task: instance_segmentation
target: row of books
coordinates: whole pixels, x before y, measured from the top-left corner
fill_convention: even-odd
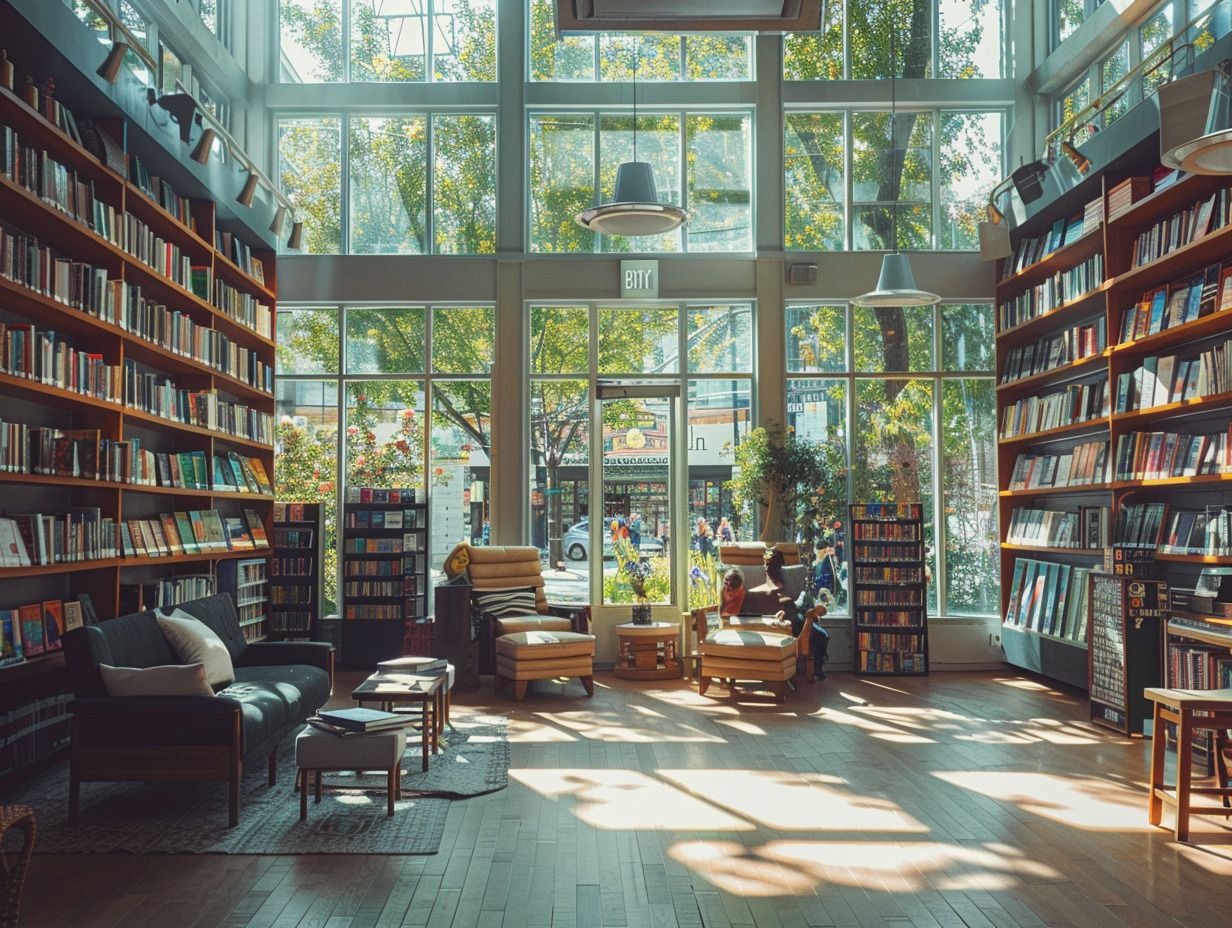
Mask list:
[[[1000,438],[1005,439],[1019,437],[1083,422],[1108,415],[1110,402],[1106,379],[1070,384],[1055,392],[1026,397],[1004,408]]]
[[[1169,505],[1163,502],[1123,503],[1116,512],[1113,530],[1113,544],[1118,547],[1151,551],[1158,550],[1164,528]]]
[[[137,216],[131,213],[125,213],[123,219],[124,231],[124,243],[121,247],[131,256],[184,289],[189,290],[194,258],[177,243],[163,238]]]
[[[999,331],[1004,331],[1035,318],[1049,313],[1081,298],[1099,287],[1104,281],[1103,255],[1097,253],[1074,267],[1060,272],[1002,303],[997,307]]]
[[[266,338],[270,338],[272,330],[272,310],[268,304],[216,277],[213,283],[213,297],[211,302],[214,307],[243,326]]]
[[[1048,510],[1017,508],[1012,511],[1006,537],[1007,544],[1062,548],[1103,549],[1111,543],[1110,523],[1111,511],[1109,506],[1091,505],[1069,510]]]
[[[1020,490],[1051,487],[1066,487],[1099,484],[1107,482],[1107,457],[1109,445],[1107,441],[1092,441],[1076,445],[1072,450],[1053,454],[1020,452],[1011,475],[1008,490]]]
[[[269,445],[273,439],[273,415],[240,403],[220,399],[216,391],[192,391],[179,387],[167,376],[126,358],[120,366],[108,364],[101,354],[80,349],[71,341],[50,330],[40,330],[29,324],[0,323],[0,372],[41,383],[74,393],[135,408],[157,417],[222,432]]]
[[[169,310],[165,305],[143,296],[139,286],[117,279],[111,279],[106,268],[55,256],[50,250],[39,247],[37,239],[0,227],[0,260],[7,269],[5,276],[42,294],[106,322],[114,324],[161,348],[181,355],[267,392],[272,392],[273,368],[263,363],[255,351],[237,345],[222,332],[196,322],[186,312]]]
[[[390,529],[417,528],[420,516],[420,511],[414,509],[402,510],[380,510],[348,509],[344,524],[348,528],[388,530]]]
[[[344,566],[344,577],[355,577],[394,576],[402,574],[414,574],[416,566],[413,555],[408,555],[400,561],[396,559],[390,560],[385,559],[375,560],[348,560]]]
[[[1213,345],[1192,358],[1182,358],[1177,355],[1151,356],[1144,358],[1138,368],[1118,375],[1116,385],[1116,410],[1117,414],[1217,395],[1232,391],[1232,339]]]
[[[1013,575],[1004,624],[1014,627],[1077,642],[1085,642],[1087,637],[1088,611],[1087,577],[1091,568],[1018,557],[1014,562]]]
[[[1134,204],[1152,191],[1152,179],[1144,176],[1129,177],[1110,189],[1107,194],[1107,214],[1109,222],[1125,213]],[[1175,180],[1175,171],[1171,176]]]
[[[887,651],[868,649],[857,649],[855,662],[857,670],[864,672],[883,673],[919,673],[927,670],[927,661],[925,653],[918,651]]]
[[[273,516],[275,522],[297,522],[310,521],[306,517],[317,511],[316,504],[309,504],[279,501],[274,503]],[[314,507],[306,510],[305,506]]]
[[[307,605],[313,603],[315,599],[315,587],[311,584],[272,584],[269,591],[269,603],[276,605],[295,605],[302,604]]]
[[[150,174],[145,164],[136,155],[131,154],[127,155],[128,179],[139,190],[159,205],[178,222],[196,233],[197,227],[196,218],[193,212],[193,204],[191,200],[178,194],[166,181],[157,175]]]
[[[1218,556],[1222,557],[1232,555],[1232,510],[1227,507],[1209,506],[1201,510],[1173,510],[1168,513],[1167,522],[1158,546],[1158,552],[1162,554]]]
[[[1076,242],[1085,234],[1084,217],[1078,216],[1068,220],[1062,219],[1056,221],[1048,231],[1038,236],[1024,238],[1019,241],[1006,261],[1003,270],[1003,276],[1007,278],[1042,260],[1064,246]]]
[[[1232,198],[1228,189],[1224,188],[1154,224],[1139,234],[1134,247],[1132,267],[1141,266],[1183,247],[1228,224],[1232,207]]]
[[[1225,432],[1206,434],[1160,432],[1131,432],[1118,437],[1114,480],[1137,480],[1160,479],[1232,472],[1232,462],[1229,458],[1229,435]]]
[[[124,227],[117,219],[119,212],[117,207],[95,197],[95,190],[92,180],[79,174],[41,150],[25,145],[11,127],[0,125],[0,174],[116,246],[123,248]]]
[[[1106,327],[1104,315],[1100,315],[1089,322],[1067,328],[1042,337],[1032,344],[1013,347],[1007,353],[1002,372],[1001,383],[1008,383],[1050,370],[1056,369],[1103,352],[1106,346]]]
[[[1232,658],[1229,654],[1227,648],[1214,645],[1191,643],[1173,643],[1168,645],[1168,685],[1176,688],[1201,690],[1232,687]]]
[[[420,502],[419,495],[421,491],[415,488],[351,487],[347,488],[346,502],[412,504]]]
[[[1225,261],[1223,265],[1211,264],[1201,273],[1180,281],[1144,292],[1140,300],[1126,311],[1122,319],[1121,342],[1127,342],[1158,333],[1232,307],[1232,262]]]
[[[0,609],[0,666],[22,662],[27,658],[62,648],[62,635],[68,631],[98,621],[86,594],[83,599],[62,600],[58,599],[26,604],[14,608]]]
[[[250,509],[243,509],[243,516],[222,517],[217,510],[191,510],[162,513],[156,518],[121,520],[103,516],[99,507],[75,507],[64,513],[12,513],[0,518],[0,567],[21,567],[106,559],[119,557],[152,558],[168,556],[209,554],[270,547],[260,516]]]
[[[121,583],[119,590],[118,608],[121,615],[161,608],[166,608],[212,595],[217,592],[217,577],[211,573],[177,574],[155,579]]]
[[[265,284],[264,266],[261,260],[253,256],[251,248],[240,239],[228,231],[218,229],[215,233],[215,246],[218,252],[222,254],[246,274],[261,284]]]

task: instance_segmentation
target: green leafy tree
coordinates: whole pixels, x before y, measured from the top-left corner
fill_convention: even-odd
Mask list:
[[[751,431],[736,447],[727,446],[734,456],[736,474],[726,485],[731,489],[733,502],[745,517],[760,511],[762,524],[759,537],[766,543],[795,540],[800,529],[806,502],[833,475],[826,466],[828,448],[825,443],[802,437],[777,422]]]

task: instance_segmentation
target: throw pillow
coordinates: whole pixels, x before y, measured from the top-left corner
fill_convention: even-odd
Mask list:
[[[472,592],[472,603],[478,612],[490,615],[498,621],[508,617],[531,615],[537,615],[535,588],[524,588],[493,590],[477,590]]]
[[[168,616],[156,611],[157,621],[174,654],[185,664],[198,663],[204,664],[206,679],[211,686],[220,687],[229,685],[235,678],[232,660],[224,642],[212,629],[182,610],[174,609]]]
[[[784,566],[781,571],[784,582],[784,594],[795,600],[805,588],[806,574],[806,567],[802,564]]]
[[[145,668],[117,667],[105,664],[99,664],[100,673],[108,696],[214,696],[214,691],[207,681],[204,665],[199,662],[185,665],[164,665]]]

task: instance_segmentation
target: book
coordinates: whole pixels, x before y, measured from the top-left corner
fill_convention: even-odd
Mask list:
[[[244,517],[252,537],[253,545],[256,548],[264,548],[269,547],[269,542],[267,534],[265,530],[264,524],[259,516],[254,510],[245,508],[243,511]]]
[[[41,603],[21,605],[18,610],[19,616],[20,635],[25,656],[29,657],[44,653],[46,649],[44,643],[44,623]]]
[[[389,728],[403,727],[415,717],[412,716],[362,707],[341,709],[323,709],[318,711],[317,717],[331,725],[345,730],[358,732],[373,731]]]
[[[83,622],[87,625],[98,624],[98,616],[90,593],[81,593],[77,595],[77,601],[81,604]]]
[[[201,549],[197,541],[192,522],[186,511],[175,511],[173,515],[177,530],[184,553],[189,554],[196,554],[201,553]]]
[[[20,624],[18,618],[19,613],[17,609],[2,609],[0,613],[0,666],[24,661],[24,656],[20,634]]]
[[[84,626],[84,615],[81,603],[75,600],[64,600],[63,606],[64,630],[67,632]]]
[[[272,497],[273,493],[272,485],[261,461],[259,457],[251,457],[248,460],[261,494]]]
[[[9,567],[30,566],[31,562],[23,539],[17,528],[16,524],[12,519],[0,518],[0,566]]]
[[[175,517],[173,513],[160,513],[159,519],[163,533],[172,555],[180,555],[186,553],[180,537]]]
[[[255,547],[251,534],[243,519],[239,517],[224,517],[223,525],[229,546],[233,550],[250,550]]]
[[[393,673],[417,673],[426,674],[448,670],[448,661],[444,658],[439,658],[407,656],[377,662],[377,668],[378,672]]]
[[[215,510],[206,510],[201,512],[201,520],[204,534],[203,543],[208,551],[225,551],[229,549],[227,537],[219,512]]]
[[[61,638],[65,629],[64,625],[63,604],[61,600],[51,600],[42,602],[41,606],[44,624],[44,644],[47,651],[62,649]]]

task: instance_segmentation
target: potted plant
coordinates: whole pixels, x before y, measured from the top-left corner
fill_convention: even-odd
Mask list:
[[[806,502],[819,494],[830,496],[829,485],[845,475],[846,467],[841,448],[833,442],[817,441],[800,437],[791,429],[775,422],[752,431],[737,445],[731,449],[736,467],[734,477],[725,485],[730,488],[737,513],[755,517],[760,509],[760,540],[769,544],[781,541],[793,541],[797,538],[800,519]]]

